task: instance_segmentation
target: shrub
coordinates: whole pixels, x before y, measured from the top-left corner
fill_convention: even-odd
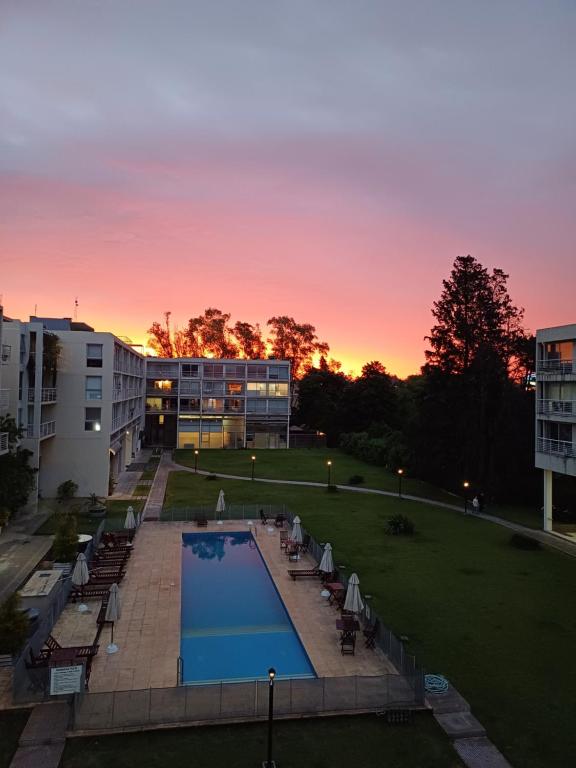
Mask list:
[[[338,489],[337,485],[333,484],[329,484],[331,485],[328,485],[326,491],[329,493],[337,493],[338,491]]]
[[[214,481],[218,479],[218,476],[215,474],[210,474],[205,477],[205,479],[208,481]]]
[[[58,526],[52,549],[54,560],[67,563],[74,560],[78,551],[77,521],[75,517],[71,515],[67,515],[63,517]]]
[[[11,654],[13,655],[17,653],[25,642],[28,632],[28,619],[25,614],[19,610],[19,597],[17,593],[13,593],[0,607],[0,653]]]
[[[510,536],[509,545],[520,550],[532,551],[541,550],[542,546],[539,541],[523,534],[515,533]]]
[[[78,486],[75,482],[71,480],[67,480],[60,484],[57,489],[57,498],[60,502],[68,500],[74,497],[78,490]]]
[[[364,476],[356,474],[350,477],[348,481],[349,485],[359,485],[365,482]]]
[[[387,525],[386,534],[399,536],[400,535],[409,536],[414,535],[416,529],[414,523],[407,517],[401,514],[397,514],[389,519]]]

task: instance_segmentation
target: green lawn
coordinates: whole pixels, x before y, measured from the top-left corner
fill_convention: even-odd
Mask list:
[[[439,768],[459,768],[462,764],[440,729],[428,714],[417,715],[415,726],[388,726],[382,718],[366,716],[276,722],[274,728],[274,757],[281,768]],[[190,768],[256,768],[266,759],[267,727],[265,723],[170,730],[68,740],[60,768]]]
[[[550,550],[527,552],[509,547],[510,532],[502,527],[446,509],[404,500],[341,491],[331,495],[323,489],[222,480],[208,482],[201,476],[183,472],[170,475],[166,505],[215,505],[219,489],[224,488],[228,503],[285,504],[300,515],[304,525],[317,540],[332,542],[336,562],[358,572],[363,592],[373,595],[376,610],[391,629],[409,638],[408,647],[431,672],[445,674],[469,701],[488,733],[513,764],[524,768],[563,767],[571,764],[576,753],[576,731],[573,720],[576,685],[576,615],[573,610],[576,560]],[[412,540],[386,536],[385,532],[387,518],[400,510],[415,522],[418,533]]]
[[[22,710],[10,710],[0,711],[0,768],[9,768],[12,759],[17,747],[20,735],[25,726],[30,714],[30,710],[20,709]]]
[[[94,534],[102,521],[102,519],[106,520],[106,530],[113,530],[122,528],[125,520],[127,507],[132,504],[135,514],[141,510],[143,506],[143,501],[127,500],[109,500],[106,502],[107,514],[105,518],[91,518],[86,514],[76,511],[78,504],[66,507],[62,506],[50,517],[43,524],[35,533],[39,535],[51,535],[56,533],[59,514],[65,511],[69,513],[74,514],[77,518],[77,527],[78,533]]]

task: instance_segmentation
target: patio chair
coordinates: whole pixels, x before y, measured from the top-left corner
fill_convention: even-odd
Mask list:
[[[348,630],[343,630],[340,637],[341,653],[344,655],[355,655],[355,648],[356,636],[354,631]]]
[[[50,634],[49,634],[47,638],[44,643],[44,644],[49,651],[59,649],[62,647],[58,641]]]
[[[317,568],[312,569],[300,569],[288,570],[288,575],[295,581],[299,578],[318,578],[319,572]]]
[[[276,515],[275,520],[275,526],[281,528],[285,527],[284,526],[284,522],[286,521],[286,517],[285,515],[280,513]]]
[[[280,548],[281,550],[286,549],[287,544],[288,540],[288,531],[284,530],[280,530]]]
[[[208,523],[208,521],[205,515],[201,514],[198,514],[194,517],[197,527],[207,527]]]
[[[378,619],[376,619],[374,623],[363,630],[363,633],[365,641],[365,648],[375,649],[375,642],[378,629]]]
[[[302,554],[306,554],[308,550],[310,541],[310,536],[309,534],[305,534],[303,538],[303,542],[300,546],[300,551]]]
[[[259,510],[260,521],[262,525],[267,525],[268,523],[268,519],[262,509]]]

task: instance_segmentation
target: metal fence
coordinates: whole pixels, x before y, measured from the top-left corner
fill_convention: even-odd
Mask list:
[[[260,523],[260,511],[273,523],[276,516],[281,514],[288,518],[288,511],[285,505],[257,504],[228,504],[225,511],[216,512],[214,505],[204,505],[185,507],[164,507],[160,517],[160,521],[185,522],[194,522],[199,516],[209,520],[252,520]]]
[[[268,714],[268,681],[245,682],[198,685],[126,691],[75,694],[74,699],[72,729],[79,731],[99,731],[185,723],[265,719]],[[406,678],[393,674],[372,677],[352,676],[281,680],[276,680],[274,687],[274,716],[296,717],[338,713],[363,712],[375,712],[393,708],[407,708],[419,706],[420,702],[415,695],[415,689]]]
[[[13,703],[20,703],[45,700],[48,696],[49,686],[49,669],[45,667],[34,667],[30,665],[31,655],[36,656],[42,648],[46,640],[52,631],[67,603],[72,586],[69,575],[58,582],[48,595],[37,598],[27,598],[26,603],[32,603],[41,611],[34,634],[29,637],[19,656],[13,659]],[[105,527],[103,520],[84,552],[88,561],[97,547]]]

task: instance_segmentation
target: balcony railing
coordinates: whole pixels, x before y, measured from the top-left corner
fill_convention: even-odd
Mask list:
[[[537,413],[543,415],[548,415],[561,417],[566,416],[576,416],[576,400],[564,400],[542,399],[537,401]]]
[[[8,433],[4,432],[0,434],[0,455],[2,455],[8,452]]]
[[[8,408],[9,404],[9,390],[6,388],[2,388],[4,389],[0,389],[0,409],[4,409]]]
[[[555,374],[562,375],[576,373],[576,361],[569,359],[542,359],[537,362],[537,374],[543,373],[546,374]]]
[[[115,388],[113,393],[113,397],[114,401],[128,399],[141,396],[143,393],[140,388],[134,387],[136,388]]]
[[[141,413],[140,411],[130,414],[116,417],[112,421],[112,433],[122,428],[126,425],[132,422],[140,417]]]
[[[41,388],[41,404],[53,403],[57,401],[57,388]],[[35,389],[28,389],[28,402],[31,403],[35,402]]]
[[[28,438],[36,438],[43,439],[52,436],[56,433],[56,421],[48,421],[40,424],[39,432],[35,431],[33,424],[29,424],[25,432],[25,436]]]
[[[547,454],[560,456],[570,458],[576,458],[576,445],[569,441],[564,441],[547,438],[539,438],[537,440],[537,444],[536,448],[538,452]]]

